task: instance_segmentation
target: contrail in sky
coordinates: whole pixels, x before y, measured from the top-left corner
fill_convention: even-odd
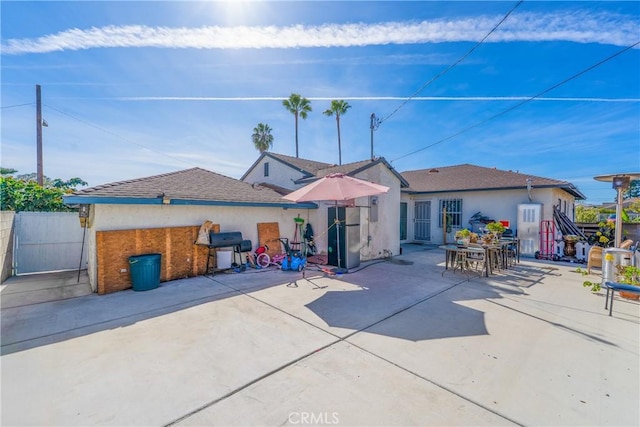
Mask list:
[[[220,26],[184,27],[155,27],[139,25],[93,27],[88,29],[70,29],[34,38],[4,40],[1,47],[3,55],[44,53],[58,51],[81,50],[101,48],[145,48],[241,49],[254,49],[271,48],[276,49],[345,47],[479,41],[500,17],[486,15],[449,19],[372,23],[327,24],[312,26],[301,25],[281,26],[244,26],[224,27]],[[608,13],[591,13],[587,11],[573,11],[558,13],[529,13],[513,14],[485,43],[528,41],[533,42],[565,41],[579,43],[593,43],[626,46],[637,41],[640,25],[637,17]]]
[[[133,96],[131,97],[104,97],[94,98],[72,97],[54,97],[53,99],[105,100],[120,101],[209,101],[213,102],[254,101],[281,101],[289,98],[285,96],[279,97],[272,96],[266,97],[199,97],[177,96]],[[527,100],[531,98],[530,96],[492,97],[452,97],[443,96],[439,97],[414,97],[410,99],[413,101],[518,101]],[[591,98],[569,97],[547,97],[545,98],[537,98],[532,101],[571,102],[627,102],[631,103],[636,102],[640,102],[640,98]],[[408,99],[408,97],[390,96],[336,96],[334,97],[306,97],[311,101],[329,101],[337,99],[341,99],[347,101],[400,101]]]

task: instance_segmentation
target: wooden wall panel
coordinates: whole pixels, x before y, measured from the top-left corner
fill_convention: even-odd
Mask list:
[[[200,226],[189,226],[185,227],[158,228],[127,230],[101,231],[96,232],[98,284],[98,294],[104,294],[131,288],[129,265],[129,256],[157,253],[162,254],[161,263],[161,281],[166,281],[205,274],[208,249],[205,245],[195,245]],[[219,232],[219,225],[215,224],[212,230]]]
[[[283,249],[281,244],[278,238],[280,237],[279,226],[278,222],[273,222],[269,223],[257,223],[259,245],[257,246],[262,246],[266,244],[269,248],[267,252],[271,258],[276,254],[282,253]]]

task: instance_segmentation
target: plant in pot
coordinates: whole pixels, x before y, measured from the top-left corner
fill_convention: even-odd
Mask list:
[[[640,287],[640,268],[629,265],[616,265],[616,282],[629,285]],[[591,292],[597,292],[601,290],[601,283],[599,282],[584,281],[582,286],[590,288]],[[635,300],[639,299],[639,296],[633,293],[626,292],[621,290],[619,293],[621,297]]]
[[[576,255],[576,244],[580,239],[580,237],[576,235],[569,235],[569,234],[563,236],[563,240],[565,244],[564,249],[564,255],[568,256],[572,256]]]
[[[494,236],[494,240],[496,240],[500,238],[502,234],[506,229],[506,228],[502,223],[498,222],[491,222],[486,225],[487,230]]]
[[[625,284],[640,287],[640,268],[638,267],[628,265],[624,266],[618,265],[616,266],[617,272],[617,282]],[[633,293],[620,290],[619,292],[620,296],[624,298],[636,300],[640,299],[640,295]]]
[[[467,229],[460,229],[462,230],[458,230],[455,234],[455,237],[456,243],[466,245],[470,242],[471,231]]]

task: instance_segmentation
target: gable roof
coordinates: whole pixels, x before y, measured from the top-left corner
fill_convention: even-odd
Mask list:
[[[468,164],[402,172],[401,174],[410,184],[409,188],[402,191],[410,193],[430,193],[462,191],[503,190],[510,189],[521,189],[527,187],[527,180],[530,179],[533,188],[561,188],[580,200],[586,199],[584,195],[571,183],[564,181],[530,175],[511,171],[507,171]]]
[[[282,199],[281,195],[269,188],[256,186],[197,167],[180,171],[131,180],[116,182],[79,190],[70,195],[62,197],[67,204],[88,204],[99,203],[122,204],[163,204],[163,197],[170,199],[170,204],[234,205],[288,207],[296,205]],[[315,204],[298,204],[296,206],[315,207]]]
[[[308,183],[332,173],[342,173],[350,176],[354,176],[363,171],[382,163],[385,166],[397,177],[400,182],[400,187],[405,188],[409,186],[409,184],[402,175],[397,172],[383,157],[380,157],[372,160],[369,159],[361,161],[340,165],[334,165],[318,170],[313,177],[305,177],[295,182],[298,183]]]
[[[267,157],[284,164],[299,171],[306,177],[316,175],[317,171],[332,166],[331,164],[304,159],[265,151],[260,156],[243,175],[239,180],[244,180],[249,173],[256,167],[263,158]]]

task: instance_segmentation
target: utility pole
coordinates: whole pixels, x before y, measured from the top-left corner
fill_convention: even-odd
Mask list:
[[[42,138],[42,125],[41,96],[41,86],[36,84],[36,101],[37,141],[37,181],[38,185],[43,186],[44,182],[43,173],[43,161]]]
[[[370,117],[370,130],[371,152],[371,159],[373,162],[374,158],[374,153],[373,134],[374,130],[377,130],[380,124],[380,120],[376,117],[375,113],[372,113]]]

